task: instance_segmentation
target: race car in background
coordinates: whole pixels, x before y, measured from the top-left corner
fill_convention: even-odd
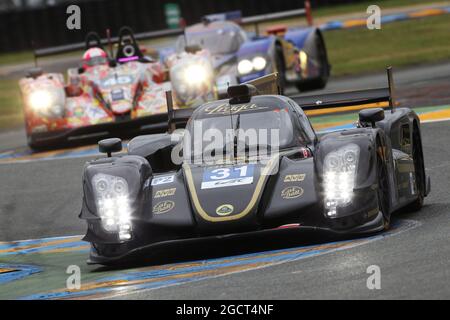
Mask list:
[[[248,81],[275,71],[279,73],[279,87],[281,93],[287,83],[295,84],[300,91],[321,88],[326,85],[330,71],[326,49],[321,32],[313,27],[288,29],[281,26],[269,28],[266,36],[244,32],[241,26],[302,16],[307,12],[303,9],[265,15],[239,18],[230,14],[206,16],[204,22],[182,30],[163,30],[134,35],[129,27],[122,28],[117,39],[101,40],[98,35],[91,33],[85,44],[75,44],[36,50],[36,57],[56,54],[94,47],[102,49],[105,43],[117,42],[116,54],[111,48],[109,57],[111,63],[92,68],[93,73],[84,69],[72,68],[67,71],[67,84],[62,74],[44,72],[40,69],[35,69],[19,82],[24,102],[25,125],[29,147],[36,148],[52,146],[68,141],[111,136],[135,135],[139,133],[164,131],[167,124],[165,92],[172,90],[175,108],[195,107],[224,96],[228,86]],[[158,59],[151,59],[143,54],[136,40],[153,39],[170,36],[179,36],[175,47],[158,49]]]
[[[211,56],[216,88],[220,97],[225,97],[228,86],[249,81],[256,78],[275,72],[279,73],[280,86],[283,90],[287,84],[295,85],[299,91],[303,91],[323,88],[327,83],[330,73],[330,68],[325,43],[321,31],[313,26],[288,28],[282,25],[271,26],[266,31],[265,35],[259,35],[259,24],[289,18],[301,17],[305,15],[305,9],[300,9],[292,11],[242,18],[239,11],[205,16],[202,22],[186,28],[183,35],[178,36],[175,46],[161,51],[162,61],[167,61],[175,54],[183,55],[186,51],[193,55],[197,49],[203,56],[205,49]],[[205,82],[210,80],[209,70],[197,73],[196,78],[203,76]],[[255,24],[257,32],[253,33],[244,31],[243,26]],[[184,83],[180,81],[174,84],[177,86],[190,86],[190,78],[185,78]],[[171,74],[177,74],[174,70]],[[201,67],[196,70],[201,71]]]
[[[269,233],[276,229],[312,227],[342,234],[366,234],[388,229],[392,213],[402,208],[419,211],[430,189],[430,181],[425,171],[419,117],[410,108],[396,108],[391,94],[394,87],[327,94],[305,97],[300,105],[284,95],[277,95],[279,85],[272,85],[275,80],[270,75],[247,84],[229,86],[229,99],[206,103],[195,109],[172,110],[168,101],[169,123],[188,120],[184,131],[171,131],[165,134],[137,136],[128,143],[128,154],[112,156],[113,152],[122,151],[121,140],[116,138],[99,141],[99,150],[108,154],[108,158],[102,158],[86,162],[83,173],[83,197],[80,218],[87,222],[87,231],[83,240],[91,243],[89,263],[112,264],[149,256],[153,251],[176,241],[193,241],[210,237],[251,232]],[[392,110],[386,111],[380,108],[371,108],[360,111],[357,127],[317,136],[303,109],[361,105],[390,100]],[[276,132],[277,139],[252,139],[245,133],[250,130],[268,133]],[[218,139],[219,143],[211,147],[210,140],[204,136],[213,129],[224,137],[234,134],[228,139]],[[186,111],[192,114],[186,117]]]
[[[108,58],[97,33],[89,33],[86,39],[86,52],[84,59],[97,63],[91,65],[87,61],[82,67],[67,69],[67,84],[62,73],[45,73],[39,68],[31,69],[27,76],[19,81],[24,105],[25,125],[28,143],[31,148],[41,148],[55,145],[68,141],[90,137],[100,137],[121,132],[136,133],[147,130],[158,129],[158,125],[165,127],[166,120],[152,117],[166,111],[165,91],[170,90],[170,84],[164,81],[164,70],[161,64],[143,55],[130,28],[121,28],[115,55]]]
[[[180,108],[196,107],[208,101],[216,100],[218,92],[215,84],[213,62],[212,57],[209,51],[192,46],[193,47],[185,47],[181,52],[172,54],[165,58],[164,63],[166,70],[166,75],[171,85],[173,95],[174,105]]]

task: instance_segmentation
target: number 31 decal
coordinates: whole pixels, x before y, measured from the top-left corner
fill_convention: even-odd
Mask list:
[[[223,168],[212,170],[211,173],[210,178],[214,180],[216,180],[225,179],[230,177],[232,173],[232,170],[238,173],[235,171],[239,171],[239,177],[246,177],[247,175],[247,166],[243,166],[241,167],[236,167],[231,169],[229,168]]]

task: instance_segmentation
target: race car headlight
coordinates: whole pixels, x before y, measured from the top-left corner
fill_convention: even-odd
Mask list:
[[[253,64],[250,60],[244,59],[246,60],[241,60],[238,64],[238,72],[241,74],[246,74],[250,73],[253,69]]]
[[[98,173],[92,179],[92,183],[96,197],[98,213],[102,221],[102,225],[105,230],[109,232],[118,232],[120,240],[127,240],[131,238],[131,217],[132,209],[130,205],[130,200],[128,196],[129,192],[128,183],[124,178],[105,174]]]
[[[307,68],[307,63],[308,57],[306,52],[304,51],[300,51],[299,54],[300,65],[303,70]]]
[[[260,71],[265,69],[267,65],[267,59],[261,56],[257,56],[252,59],[247,59],[241,60],[238,64],[238,72],[243,75],[247,74],[253,71]]]
[[[36,111],[44,111],[48,110],[51,106],[53,102],[52,95],[47,91],[43,90],[39,90],[31,93],[29,97],[29,102],[31,107]]]
[[[265,58],[260,56],[256,56],[258,57],[253,58],[252,63],[253,67],[256,71],[260,71],[266,68],[267,62]]]
[[[328,216],[332,217],[336,215],[336,208],[340,206],[346,206],[351,202],[353,195],[353,190],[355,183],[359,158],[360,147],[355,144],[349,144],[341,148],[326,155],[324,162],[324,177],[323,182],[325,206]]]
[[[209,77],[208,71],[206,67],[202,65],[198,64],[194,64],[189,66],[184,70],[184,80],[186,84],[197,86],[195,85],[200,85],[208,81]]]
[[[57,93],[53,93],[50,91],[41,89],[32,92],[28,97],[28,102],[33,111],[42,115],[46,116],[61,117],[64,111],[64,103],[61,98]]]

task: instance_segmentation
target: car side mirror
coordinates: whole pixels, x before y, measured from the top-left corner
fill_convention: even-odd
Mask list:
[[[359,112],[359,122],[362,124],[371,124],[372,127],[375,128],[375,123],[384,120],[385,118],[384,110],[381,108],[372,108],[370,109],[364,109]]]
[[[105,139],[98,142],[99,150],[102,153],[107,153],[108,157],[111,157],[112,152],[120,152],[122,149],[122,140],[118,138],[111,138],[109,139]]]

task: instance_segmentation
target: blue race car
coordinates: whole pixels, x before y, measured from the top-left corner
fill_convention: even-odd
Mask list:
[[[325,43],[321,31],[313,26],[289,28],[278,25],[267,28],[264,35],[259,35],[258,24],[269,22],[282,18],[303,16],[306,10],[301,9],[288,12],[277,13],[266,15],[240,18],[239,13],[234,12],[222,14],[217,14],[204,17],[202,22],[186,28],[184,34],[178,37],[175,47],[161,52],[162,59],[176,53],[181,54],[185,52],[208,51],[211,56],[217,92],[220,97],[224,97],[228,86],[246,82],[277,71],[280,76],[279,84],[282,90],[288,84],[295,85],[299,91],[324,88],[330,75],[330,68]],[[246,32],[242,26],[254,24],[257,32]]]

